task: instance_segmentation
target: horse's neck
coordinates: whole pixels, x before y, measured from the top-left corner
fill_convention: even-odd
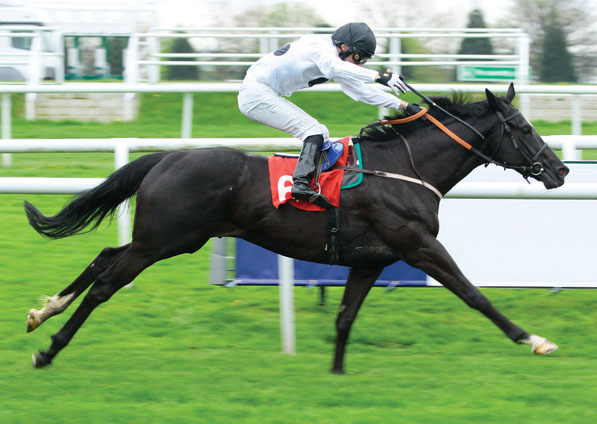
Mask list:
[[[433,152],[426,150],[421,152],[420,157],[417,157],[417,152],[412,153],[420,165],[419,172],[424,180],[438,189],[441,193],[445,194],[483,162],[477,156],[455,142],[443,140],[437,141],[429,141],[432,143],[437,143],[437,150]]]

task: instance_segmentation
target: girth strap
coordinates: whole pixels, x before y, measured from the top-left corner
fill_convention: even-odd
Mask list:
[[[338,208],[332,206],[326,210],[328,228],[326,249],[328,253],[329,263],[332,265],[338,264],[340,261],[340,249],[337,238],[340,229],[339,210]]]

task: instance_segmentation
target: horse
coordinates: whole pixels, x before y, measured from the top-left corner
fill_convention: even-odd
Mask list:
[[[483,100],[471,101],[456,93],[452,98],[434,97],[427,116],[404,125],[372,125],[359,136],[362,156],[367,169],[406,176],[405,180],[366,174],[360,186],[343,191],[338,212],[341,230],[336,236],[340,247],[339,264],[350,268],[335,324],[336,334],[332,373],[345,373],[344,358],[351,327],[365,298],[384,267],[401,260],[433,277],[472,308],[483,314],[516,343],[529,345],[535,354],[548,354],[557,349],[557,345],[543,337],[527,333],[499,312],[492,304],[464,275],[436,237],[439,229],[438,211],[441,197],[478,166],[490,163],[513,169],[524,177],[539,180],[547,190],[561,186],[569,170],[547,146],[532,126],[512,104],[515,93],[512,83],[505,96],[497,96],[487,89]],[[306,212],[285,203],[277,209],[272,206],[266,157],[229,148],[206,148],[153,153],[142,156],[114,172],[101,184],[72,198],[55,216],[47,217],[26,200],[24,206],[30,225],[41,235],[54,239],[92,231],[107,217],[112,217],[119,204],[136,194],[136,209],[131,243],[118,247],[106,247],[69,286],[51,298],[41,310],[31,309],[28,314],[28,333],[37,328],[47,319],[62,312],[80,295],[90,287],[74,313],[52,338],[50,348],[32,355],[35,368],[46,367],[69,342],[95,308],[135,279],[140,272],[160,260],[199,250],[211,237],[232,237],[241,238],[284,256],[320,263],[328,263],[326,212]],[[456,132],[468,139],[464,148],[453,140]],[[446,132],[429,123],[432,118],[443,121]]]

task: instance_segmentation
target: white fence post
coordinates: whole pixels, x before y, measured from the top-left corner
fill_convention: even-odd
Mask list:
[[[1,139],[11,139],[11,94],[7,93],[2,93],[0,121],[1,123]],[[10,153],[2,153],[2,161],[3,167],[7,168],[11,166],[12,162],[12,157]]]
[[[518,48],[519,64],[517,72],[517,83],[523,85],[529,84],[529,75],[530,61],[529,57],[530,53],[530,40],[527,34],[522,34],[519,39]],[[520,109],[525,116],[529,116],[530,110],[530,97],[526,94],[522,94],[519,99]]]
[[[227,283],[228,267],[228,238],[224,237],[212,238],[212,248],[210,257],[209,284],[219,285],[223,285]]]
[[[582,135],[582,108],[581,103],[582,99],[581,95],[576,95],[571,97],[572,107],[572,128],[571,130],[573,135]]]
[[[118,206],[117,213],[118,240],[119,246],[129,243],[131,240],[131,224],[130,201],[127,199]],[[129,160],[129,150],[127,142],[125,139],[117,141],[114,147],[115,155],[115,168],[118,169],[127,164]]]
[[[401,39],[398,37],[389,37],[389,45],[390,61],[399,61],[401,57]],[[401,65],[392,65],[391,68],[393,73],[401,73]]]
[[[282,351],[286,354],[292,355],[296,354],[295,339],[294,300],[293,298],[294,286],[294,265],[292,259],[278,254],[279,289],[280,295],[280,317],[282,340]]]
[[[193,106],[193,93],[184,93],[183,98],[183,109],[182,113],[181,134],[182,138],[192,138],[192,128]]]
[[[28,76],[27,85],[36,85],[40,83],[42,74],[42,65],[40,56],[42,49],[41,35],[37,34],[32,38],[31,51],[31,56],[28,68]],[[35,104],[38,93],[30,92],[25,94],[25,116],[27,120],[35,120]]]

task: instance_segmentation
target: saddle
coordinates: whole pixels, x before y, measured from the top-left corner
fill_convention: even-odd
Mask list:
[[[326,142],[320,156],[318,168],[314,181],[320,188],[323,194],[331,203],[335,207],[339,207],[340,191],[343,186],[345,174],[344,166],[355,161],[351,158],[357,157],[350,137],[346,137],[337,141]],[[322,211],[326,209],[306,201],[293,199],[290,192],[292,185],[292,177],[299,155],[294,155],[275,153],[268,161],[272,199],[273,204],[277,209],[281,204],[288,203],[297,208],[309,211]]]
[[[339,231],[339,214],[338,210],[341,191],[345,177],[344,167],[348,164],[359,166],[360,154],[358,147],[356,153],[350,136],[337,141],[327,141],[322,147],[322,151],[318,163],[318,170],[314,178],[315,185],[320,187],[322,193],[331,203],[332,207],[326,209],[305,200],[293,199],[290,192],[292,185],[292,175],[298,159],[298,155],[276,154],[268,159],[268,163],[270,175],[270,182],[273,205],[278,209],[282,203],[288,203],[297,208],[309,211],[326,211],[328,226],[327,236],[328,240],[326,248],[330,264],[337,264],[340,259],[340,252],[337,240],[337,235]]]

